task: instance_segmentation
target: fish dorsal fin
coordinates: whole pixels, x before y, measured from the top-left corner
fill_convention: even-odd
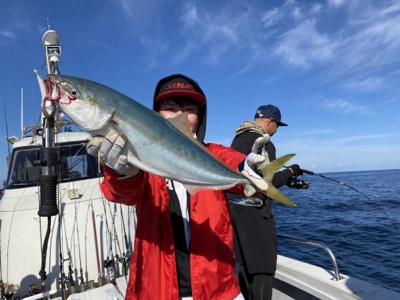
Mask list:
[[[186,112],[179,114],[171,118],[165,119],[168,121],[181,132],[186,136],[196,143],[200,145],[198,141],[193,135],[190,130],[190,125],[188,121],[188,114],[189,113]]]

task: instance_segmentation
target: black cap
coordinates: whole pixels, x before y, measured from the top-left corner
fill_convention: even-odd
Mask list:
[[[174,74],[161,79],[157,84],[154,92],[153,103],[153,110],[159,111],[160,100],[170,97],[178,96],[191,98],[199,103],[199,126],[197,132],[196,131],[197,138],[200,142],[204,141],[206,130],[207,104],[206,96],[203,91],[195,80],[189,77],[182,74]]]
[[[260,106],[257,110],[254,118],[267,118],[274,119],[279,126],[287,126],[289,125],[282,122],[281,121],[281,115],[280,111],[276,106],[272,105],[262,105],[264,106]]]
[[[170,80],[166,82],[160,87],[156,96],[155,101],[159,101],[166,98],[175,97],[187,97],[192,99],[196,101],[201,104],[204,104],[206,101],[205,97],[201,89],[194,85],[188,80],[182,76],[179,76]]]

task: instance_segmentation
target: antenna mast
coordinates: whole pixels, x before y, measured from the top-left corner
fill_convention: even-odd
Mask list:
[[[7,138],[9,137],[8,126],[7,118],[6,109],[4,98],[4,94],[3,96],[3,100],[4,110],[5,122],[6,132]],[[6,143],[8,144],[8,155],[10,155],[10,143]]]
[[[23,88],[21,88],[20,94],[21,110],[21,136],[22,138],[24,136],[23,123],[24,125],[23,120],[23,103],[24,105],[23,100]]]
[[[57,151],[55,147],[55,121],[56,109],[53,102],[51,108],[45,105],[46,100],[51,100],[44,97],[42,106],[43,112],[43,124],[42,147],[40,150],[40,160],[42,168],[42,172],[39,177],[38,182],[40,189],[39,200],[39,206],[38,215],[41,217],[47,217],[48,225],[42,249],[42,255],[41,268],[39,272],[42,282],[42,292],[44,292],[47,278],[46,269],[46,259],[48,242],[50,237],[51,229],[51,217],[59,213],[58,207],[57,190],[57,175],[56,173],[59,162]],[[46,53],[46,59],[48,75],[58,74],[58,58],[61,54],[60,39],[58,34],[53,30],[48,30],[43,36],[42,40]],[[61,283],[62,299],[66,299],[63,283]]]

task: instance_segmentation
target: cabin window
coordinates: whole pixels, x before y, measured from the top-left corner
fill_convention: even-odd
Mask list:
[[[66,182],[93,178],[97,177],[97,158],[87,154],[86,149],[86,143],[69,143],[56,145],[59,161],[59,165],[55,168],[57,173],[59,182]],[[10,162],[8,177],[6,184],[6,188],[9,189],[31,186],[36,186],[40,175],[42,171],[42,167],[40,164],[40,147],[31,147],[29,148],[20,148],[13,151]]]

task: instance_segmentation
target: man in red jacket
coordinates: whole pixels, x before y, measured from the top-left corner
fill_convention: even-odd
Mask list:
[[[233,231],[228,201],[223,191],[213,190],[202,190],[191,196],[181,183],[156,176],[140,170],[134,166],[127,164],[121,156],[126,138],[110,131],[105,137],[94,137],[88,147],[88,152],[94,155],[99,151],[106,165],[104,172],[104,180],[101,184],[102,192],[109,201],[129,205],[135,205],[138,219],[136,231],[134,250],[130,265],[130,275],[125,299],[155,300],[202,299],[206,300],[215,299],[222,300],[243,299],[240,290],[234,267],[235,260],[233,248]],[[254,156],[250,157],[236,151],[218,144],[204,143],[206,124],[206,97],[195,80],[180,74],[175,74],[160,80],[155,89],[153,109],[167,119],[186,112],[191,132],[210,152],[235,170],[240,166],[257,177],[249,166],[255,163]],[[231,191],[243,194],[243,186],[234,186]],[[258,157],[257,165],[263,162],[264,157]],[[267,138],[261,138],[258,142],[265,143]]]

